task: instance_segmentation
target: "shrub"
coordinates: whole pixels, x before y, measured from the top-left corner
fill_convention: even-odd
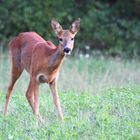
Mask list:
[[[20,1],[22,0],[12,0],[8,1],[1,0],[0,3],[0,42],[7,42],[11,37],[16,36],[19,32],[30,31],[36,31],[45,38],[53,39],[53,35],[54,35],[51,31],[50,25],[50,21],[53,17],[58,19],[63,26],[68,28],[70,24],[75,18],[80,17],[81,19],[81,30],[79,33],[76,41],[79,48],[83,50],[86,45],[90,45],[92,50],[97,49],[107,52],[112,55],[126,55],[130,57],[136,56],[140,56],[140,46],[139,48],[140,42],[139,40],[140,36],[140,26],[139,17],[140,19],[139,12],[140,4],[139,0],[133,0],[133,3],[129,1],[115,0],[106,0],[100,1],[96,0],[90,1],[92,0],[73,0],[69,1],[61,0],[56,1],[54,0],[46,0],[42,1],[40,0],[36,1],[32,0],[28,1],[29,0]]]

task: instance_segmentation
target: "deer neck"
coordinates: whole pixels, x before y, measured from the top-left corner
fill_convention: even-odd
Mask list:
[[[56,48],[51,56],[50,61],[50,67],[53,67],[55,69],[59,67],[60,67],[63,62],[65,56],[64,52],[63,47],[59,44]]]

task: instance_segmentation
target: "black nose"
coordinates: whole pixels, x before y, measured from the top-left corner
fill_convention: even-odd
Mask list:
[[[71,49],[67,47],[68,48],[64,48],[64,52],[67,53],[68,53],[72,50]]]

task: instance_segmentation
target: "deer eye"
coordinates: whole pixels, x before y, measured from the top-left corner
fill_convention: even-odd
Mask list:
[[[58,40],[62,42],[64,40],[62,38],[58,38],[60,39]]]
[[[71,40],[74,40],[74,38],[71,38]]]

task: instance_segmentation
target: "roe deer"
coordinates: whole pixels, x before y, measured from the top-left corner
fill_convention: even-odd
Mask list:
[[[52,19],[51,24],[51,26],[53,30],[57,36],[59,40],[59,42],[58,46],[55,46],[51,41],[47,41],[42,38],[41,36],[34,32],[27,32],[21,33],[10,42],[10,47],[12,63],[12,72],[10,85],[9,85],[6,97],[6,101],[5,105],[4,114],[6,114],[8,109],[9,104],[12,93],[13,88],[16,81],[20,76],[24,69],[30,74],[30,81],[26,94],[27,99],[35,115],[39,116],[40,118],[39,107],[39,93],[38,91],[40,82],[41,83],[48,83],[50,87],[52,94],[54,103],[57,109],[60,116],[61,120],[63,120],[63,114],[60,103],[57,90],[57,81],[60,69],[64,59],[65,55],[69,55],[71,52],[73,48],[74,44],[74,38],[77,32],[79,31],[80,27],[80,20],[79,18],[73,22],[69,30],[63,30],[62,26],[56,20]]]

